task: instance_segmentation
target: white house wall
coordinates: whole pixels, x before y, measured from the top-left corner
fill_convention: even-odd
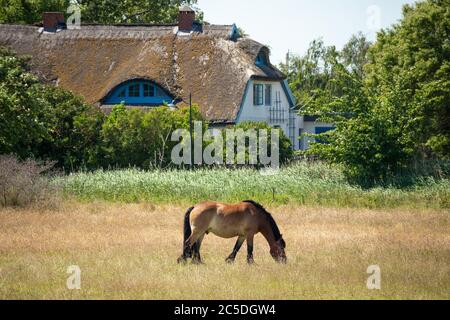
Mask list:
[[[283,87],[281,82],[273,81],[266,81],[250,80],[248,86],[237,123],[240,123],[248,121],[255,122],[265,122],[272,126],[279,126],[283,131],[287,137],[292,138],[293,145],[295,150],[306,150],[310,148],[310,144],[316,140],[311,137],[304,137],[300,139],[300,134],[315,134],[316,128],[321,127],[329,128],[334,126],[333,125],[326,123],[310,121],[305,121],[305,118],[296,114],[296,111],[290,111],[290,106],[289,99]],[[261,106],[254,106],[254,94],[253,90],[254,84],[272,84],[272,106],[266,106],[265,103]],[[281,108],[285,110],[285,122],[272,123],[270,120],[270,108],[276,106],[276,92],[280,93]],[[295,126],[293,131],[294,135],[293,138],[290,133],[289,112],[294,112]]]
[[[246,95],[244,99],[238,120],[238,123],[249,121],[256,122],[264,122],[274,126],[279,126],[283,131],[287,137],[290,137],[289,116],[290,105],[289,100],[281,83],[276,81],[266,81],[250,80],[248,84]],[[268,84],[272,85],[272,106],[266,106],[264,100],[264,105],[258,106],[254,106],[254,94],[253,90],[254,84],[262,84],[266,85]],[[270,108],[276,106],[277,91],[280,93],[281,108],[285,111],[285,122],[270,123]],[[301,127],[303,121],[302,117],[295,115],[295,124],[294,133],[295,149],[299,150],[299,144],[298,140],[299,136],[299,130]]]

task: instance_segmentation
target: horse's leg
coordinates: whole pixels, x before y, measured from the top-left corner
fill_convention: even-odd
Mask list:
[[[253,251],[254,234],[249,234],[247,237],[247,249],[248,253],[247,260],[248,264],[254,264]]]
[[[178,264],[185,263],[186,263],[188,259],[192,258],[192,249],[187,240],[184,244],[183,250],[183,254],[178,258]]]
[[[184,247],[182,256],[179,258],[178,259],[178,263],[186,263],[188,258],[189,259],[192,258],[193,252],[192,253],[193,248],[190,243],[189,237],[188,240],[184,243]]]
[[[191,235],[186,242],[186,247],[193,251],[193,263],[199,263],[198,259],[199,257],[200,246],[197,245],[199,240],[203,239],[205,232],[200,232],[199,229],[195,228],[192,233]]]
[[[201,245],[203,241],[204,237],[204,235],[203,234],[195,244],[194,243],[193,250],[193,261],[191,261],[195,264],[202,264],[201,256],[200,253]]]
[[[245,237],[241,237],[243,236],[239,237],[234,248],[232,253],[231,254],[226,260],[227,263],[234,263],[236,257],[243,244],[245,240]]]

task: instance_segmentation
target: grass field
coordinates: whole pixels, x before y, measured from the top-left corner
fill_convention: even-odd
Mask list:
[[[132,299],[379,299],[450,299],[450,213],[448,209],[339,209],[293,205],[271,205],[270,210],[278,222],[287,244],[288,265],[277,265],[269,256],[267,245],[261,236],[256,238],[255,257],[257,265],[250,267],[245,264],[245,248],[234,266],[225,265],[224,259],[231,251],[234,241],[220,239],[210,236],[204,241],[203,254],[206,266],[180,266],[175,263],[181,249],[182,218],[186,209],[185,205],[117,204],[100,202],[81,203],[76,201],[67,201],[53,209],[0,209],[0,299]],[[366,289],[367,269],[369,265],[379,265],[382,273],[381,291]],[[81,267],[81,290],[66,289],[67,269],[71,264]]]
[[[450,179],[414,178],[414,183],[402,188],[390,186],[366,189],[349,184],[340,169],[319,163],[300,163],[281,169],[276,175],[262,175],[260,171],[249,169],[234,170],[228,169],[208,169],[189,171],[176,170],[170,171],[152,171],[148,172],[135,170],[109,171],[100,171],[92,173],[79,173],[57,180],[62,184],[66,195],[85,201],[94,201],[101,200],[124,203],[147,202],[162,204],[170,203],[187,205],[207,200],[227,202],[237,202],[247,199],[255,200],[265,204],[280,205],[288,204],[314,206],[364,208],[410,208],[414,209],[435,208],[450,209]],[[408,176],[399,179],[409,180]]]

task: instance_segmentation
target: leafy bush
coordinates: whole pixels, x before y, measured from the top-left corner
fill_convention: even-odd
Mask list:
[[[9,155],[0,155],[0,207],[22,207],[35,204],[44,205],[53,204],[58,192],[56,185],[52,183],[48,176],[49,172],[53,167],[55,163],[39,163],[30,159],[23,161],[19,161],[16,157]]]
[[[140,110],[134,110],[126,109],[124,105],[120,105],[115,107],[102,126],[101,132],[103,159],[103,167],[114,167],[118,168],[135,167],[148,169],[157,167],[158,168],[169,166],[171,162],[170,158],[172,149],[179,142],[172,142],[171,139],[172,132],[178,129],[189,129],[189,108],[184,108],[174,111],[172,111],[166,107],[155,108],[147,112]],[[203,121],[202,116],[197,106],[193,106],[193,117],[194,121]]]
[[[283,130],[280,129],[279,145],[280,159],[280,163],[284,164],[288,162],[293,159],[294,154],[291,143],[290,139],[284,134]],[[271,140],[271,136],[273,128],[266,123],[262,122],[244,122],[235,126],[234,129],[238,130],[241,129],[245,131],[254,129],[258,133],[257,136],[259,139],[259,130],[264,130],[267,132],[268,140],[268,144],[271,145],[272,141]],[[248,144],[247,146],[247,154],[248,152]],[[270,146],[268,149],[270,153]],[[245,142],[248,143],[248,141]]]
[[[0,48],[0,154],[15,154],[22,159],[31,158],[47,159],[56,161],[57,165],[72,170],[82,167],[96,167],[98,162],[97,156],[99,144],[99,135],[104,116],[100,109],[87,104],[80,98],[65,90],[49,85],[40,84],[36,77],[29,72],[28,59],[19,57],[9,50]]]
[[[0,47],[0,154],[5,154],[14,153],[23,158],[33,155],[36,151],[36,146],[49,134],[46,129],[44,115],[41,108],[41,102],[36,98],[35,93],[40,91],[38,81],[28,70],[27,59],[17,57],[9,50]]]
[[[90,169],[97,168],[99,161],[99,150],[101,139],[100,134],[103,122],[105,121],[105,115],[102,110],[94,106],[85,103],[82,98],[75,96],[71,93],[60,88],[51,86],[46,86],[36,93],[36,98],[43,103],[41,106],[47,134],[38,145],[38,149],[35,154],[40,158],[45,159],[50,159],[56,161],[58,165],[68,171],[72,171],[81,168],[86,168]]]

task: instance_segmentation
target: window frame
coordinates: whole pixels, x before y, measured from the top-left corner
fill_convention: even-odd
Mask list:
[[[264,84],[259,83],[255,83],[253,87],[253,102],[254,106],[263,106],[264,104]]]
[[[101,102],[106,105],[112,105],[124,103],[126,105],[133,106],[161,106],[170,103],[175,98],[153,81],[145,79],[135,79],[126,81],[112,89],[108,95]],[[140,91],[136,91],[138,87]],[[150,95],[146,96],[148,92]]]
[[[142,83],[142,89],[143,87],[142,93],[143,91],[143,97],[145,98],[156,97],[156,89],[154,84],[150,83]],[[146,88],[147,87],[149,91],[147,92],[149,93],[147,96]]]
[[[134,83],[130,83],[127,88],[127,93],[128,93],[126,97],[129,98],[137,98],[141,97],[142,92],[141,88],[141,84],[136,82],[132,82]],[[137,92],[136,90],[137,87]]]

